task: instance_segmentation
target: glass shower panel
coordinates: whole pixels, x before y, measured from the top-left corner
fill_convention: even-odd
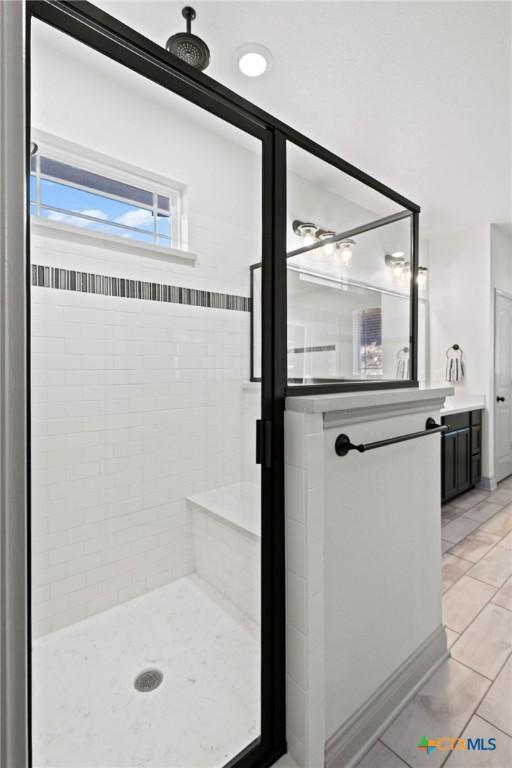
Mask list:
[[[288,200],[287,219],[288,329],[288,382],[293,385],[327,384],[345,381],[374,381],[407,380],[411,378],[410,356],[411,274],[411,216],[394,202],[291,143],[287,145],[287,179]]]
[[[39,22],[32,23],[32,135],[44,157],[105,180],[102,195],[85,192],[77,175],[61,184],[47,178],[46,212],[31,209],[32,314],[32,742],[35,767],[68,768],[192,768],[224,765],[260,737],[260,586],[261,580],[260,469],[255,463],[255,420],[261,417],[261,384],[250,381],[250,265],[261,261],[261,142],[120,65]],[[154,204],[128,199],[126,189],[145,190]],[[163,236],[169,232],[169,215],[181,241],[170,249]],[[253,351],[253,365],[261,372],[260,349]]]

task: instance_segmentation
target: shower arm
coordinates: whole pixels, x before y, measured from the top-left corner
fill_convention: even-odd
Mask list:
[[[182,16],[186,19],[186,30],[187,34],[191,34],[191,30],[192,22],[196,17],[196,11],[192,7],[188,6],[182,9]]]

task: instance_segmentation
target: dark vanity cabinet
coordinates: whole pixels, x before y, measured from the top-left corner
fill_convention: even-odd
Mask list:
[[[443,503],[475,486],[481,478],[481,410],[474,410],[442,417],[442,423],[450,428],[442,435],[441,480],[442,499]]]

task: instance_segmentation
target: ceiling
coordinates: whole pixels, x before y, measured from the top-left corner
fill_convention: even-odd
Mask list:
[[[198,17],[192,31],[205,39],[213,53],[208,74],[421,205],[423,234],[429,238],[476,226],[512,220],[511,174],[512,2],[320,2],[259,2],[220,2],[205,0],[194,4]],[[185,29],[181,9],[185,3],[145,0],[97,0],[97,5],[163,46],[169,34]],[[257,42],[269,48],[273,56],[273,68],[261,78],[249,79],[239,74],[232,59],[236,48],[248,42]]]

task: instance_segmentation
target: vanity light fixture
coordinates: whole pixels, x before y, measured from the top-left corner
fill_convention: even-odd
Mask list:
[[[394,277],[405,282],[411,280],[411,275],[410,262],[405,258],[405,252],[397,251],[390,254],[385,254],[385,263],[392,271]],[[418,287],[422,288],[426,287],[428,268],[419,265],[418,270],[417,281]]]
[[[294,233],[300,237],[304,238],[304,245],[310,245],[314,243],[316,239],[317,233],[320,229],[314,223],[310,222],[303,222],[299,220],[294,220],[292,226]]]
[[[318,242],[326,241],[325,245],[315,251],[315,254],[338,265],[340,264],[345,267],[350,266],[352,259],[353,249],[356,243],[353,239],[347,238],[337,241],[331,239],[336,237],[336,231],[323,229],[312,222],[305,222],[298,220],[294,220],[292,226],[294,233],[303,238],[305,246]]]
[[[409,266],[409,263],[405,257],[405,252],[397,251],[390,254],[385,254],[385,264],[391,268],[393,276],[400,279],[406,276],[406,272]]]
[[[252,78],[261,76],[271,68],[272,62],[272,56],[269,50],[260,44],[254,43],[250,43],[242,46],[236,50],[235,55],[236,64],[240,72],[246,76]]]

